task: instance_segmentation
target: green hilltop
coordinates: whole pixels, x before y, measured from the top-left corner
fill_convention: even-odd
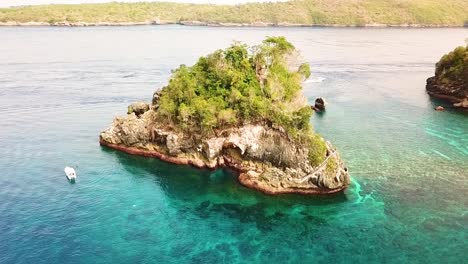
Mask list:
[[[468,0],[362,0],[292,0],[294,1],[271,3],[251,3],[232,6],[228,5],[196,4],[168,3],[161,2],[119,3],[64,5],[47,5],[6,8],[0,9],[0,23],[14,22],[18,23],[37,22],[54,24],[62,22],[71,23],[179,23],[196,21],[207,24],[254,24],[285,25],[289,24],[300,25],[328,25],[361,26],[372,24],[395,25],[450,26],[468,26]]]

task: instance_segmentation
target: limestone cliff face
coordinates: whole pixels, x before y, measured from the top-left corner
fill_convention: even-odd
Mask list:
[[[245,186],[257,189],[270,194],[287,193],[324,194],[337,192],[347,187],[350,182],[349,174],[338,153],[331,144],[327,142],[327,153],[322,163],[318,166],[312,166],[309,161],[307,148],[293,143],[285,132],[280,129],[271,127],[265,124],[252,124],[216,131],[213,136],[202,137],[198,135],[190,135],[181,133],[167,125],[155,122],[153,118],[157,111],[157,107],[146,107],[139,104],[138,111],[129,111],[129,115],[115,118],[111,126],[100,133],[100,144],[130,153],[159,158],[166,161],[178,164],[188,164],[203,168],[228,167],[239,171],[239,181]],[[136,109],[133,105],[128,109]]]

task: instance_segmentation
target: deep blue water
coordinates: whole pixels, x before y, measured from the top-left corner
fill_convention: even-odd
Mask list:
[[[311,28],[223,28],[160,26],[136,27],[52,28],[0,28],[0,263],[376,263],[464,263],[468,250],[468,115],[452,110],[437,113],[432,107],[444,103],[431,100],[425,93],[425,79],[433,74],[435,61],[468,38],[468,29],[345,29]],[[228,45],[235,39],[253,44],[271,35],[284,35],[298,47],[312,67],[313,75],[304,85],[306,94],[311,102],[319,95],[330,101],[327,113],[311,118],[315,129],[338,147],[351,172],[353,183],[346,192],[331,197],[267,196],[239,185],[234,174],[227,171],[204,171],[113,151],[99,146],[97,134],[111,123],[113,116],[125,114],[127,104],[137,100],[150,100],[153,91],[167,82],[171,70],[181,64],[192,64],[198,57]],[[68,184],[62,169],[67,166],[76,166],[79,179],[76,184]]]

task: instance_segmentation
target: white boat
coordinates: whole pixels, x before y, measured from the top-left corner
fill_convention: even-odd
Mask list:
[[[74,182],[75,181],[77,176],[76,177],[76,173],[74,169],[70,167],[65,167],[64,172],[65,170],[66,177],[72,182]]]

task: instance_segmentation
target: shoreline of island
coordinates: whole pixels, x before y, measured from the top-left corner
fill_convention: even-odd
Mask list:
[[[0,27],[107,27],[130,26],[159,26],[172,25],[189,26],[212,27],[241,28],[245,27],[266,28],[274,27],[289,28],[297,27],[324,28],[419,28],[423,29],[430,28],[468,28],[468,24],[462,25],[438,24],[383,24],[379,23],[365,24],[307,24],[281,23],[272,23],[266,22],[244,23],[214,22],[192,21],[180,21],[176,22],[172,21],[155,21],[133,22],[70,22],[66,21],[49,23],[51,22],[42,22],[32,21],[26,22],[8,21],[6,22],[0,22]]]
[[[256,190],[269,195],[293,194],[308,195],[328,195],[342,192],[347,189],[347,185],[340,188],[332,189],[312,189],[290,188],[274,188],[268,185],[262,185],[257,182],[252,180],[249,176],[249,168],[244,168],[239,164],[230,161],[229,157],[221,157],[223,161],[218,161],[216,164],[212,163],[207,163],[197,160],[181,157],[170,156],[155,150],[151,151],[127,146],[109,143],[104,140],[100,139],[98,143],[102,146],[119,151],[132,155],[154,158],[158,159],[162,161],[177,165],[185,165],[192,166],[199,169],[205,169],[214,170],[224,168],[229,169],[235,172],[239,183],[245,187]]]

